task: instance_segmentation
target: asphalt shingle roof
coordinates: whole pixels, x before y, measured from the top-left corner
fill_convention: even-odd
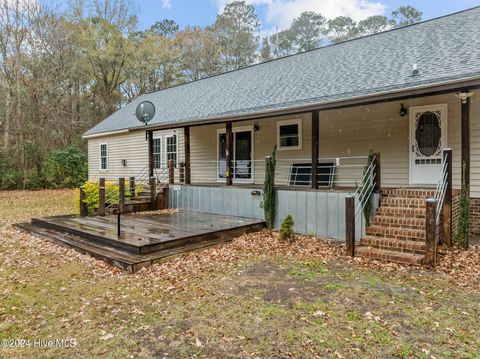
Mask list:
[[[136,105],[147,99],[156,105],[156,113],[149,125],[172,125],[239,115],[248,115],[300,106],[305,106],[370,95],[387,91],[404,90],[422,85],[440,83],[453,80],[460,80],[480,75],[480,7],[398,29],[337,44],[196,81],[143,95],[128,104],[85,133],[85,135],[142,127],[135,116]],[[413,64],[418,64],[419,76],[411,77]]]

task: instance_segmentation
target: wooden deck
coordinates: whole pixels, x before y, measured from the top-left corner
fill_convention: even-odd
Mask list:
[[[117,238],[117,216],[98,217],[60,216],[41,218],[33,218],[30,223],[19,224],[18,227],[28,231],[40,237],[75,249],[83,253],[87,253],[95,257],[133,273],[141,268],[185,252],[214,245],[231,240],[241,234],[259,230],[265,227],[264,222],[252,219],[187,211],[180,211],[172,213],[156,212],[134,214],[126,214],[121,216],[121,235]]]

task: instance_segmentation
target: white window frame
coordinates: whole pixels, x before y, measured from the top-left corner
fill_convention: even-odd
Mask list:
[[[173,134],[169,135],[165,135],[164,137],[165,147],[164,145],[165,153],[165,160],[168,167],[168,154],[171,153],[175,153],[176,157],[175,164],[174,162],[174,167],[177,168],[178,167],[179,159],[179,141],[178,134],[175,135]],[[175,152],[168,152],[168,138],[175,138],[175,143],[176,149],[175,147]]]
[[[292,119],[288,120],[277,121],[277,149],[282,151],[287,150],[301,150],[303,147],[303,138],[302,121],[301,117],[296,119]],[[288,125],[298,125],[298,132],[299,142],[297,146],[281,146],[280,135],[280,129],[282,126],[286,126]]]
[[[100,143],[99,146],[99,170],[102,171],[108,171],[109,167],[108,162],[109,156],[109,152],[108,143]],[[105,150],[106,154],[105,158],[106,160],[106,168],[102,168],[102,146],[105,146],[106,152]]]
[[[232,128],[233,141],[235,145],[235,137],[234,133],[239,132],[250,131],[251,135],[251,179],[239,179],[233,178],[233,184],[246,183],[254,183],[255,179],[255,162],[254,153],[255,155],[254,146],[254,126],[244,126],[242,127],[238,127]],[[221,183],[225,183],[226,178],[220,178],[219,167],[219,134],[226,134],[226,129],[217,129],[216,142],[217,142],[216,151],[216,160],[217,182]],[[236,153],[235,148],[234,151],[232,161],[235,161]]]
[[[155,145],[154,143],[152,144],[153,148],[152,154],[153,158],[153,165],[154,169],[161,169],[164,161],[163,157],[164,153],[163,146],[163,138],[160,136],[156,136],[158,137],[153,137],[152,141],[159,140],[160,142],[160,147],[159,145],[160,151],[160,167],[158,168],[156,167],[155,156],[157,154],[155,151]]]
[[[154,131],[153,134],[153,139],[160,139],[160,168],[166,168],[168,167],[167,144],[167,138],[176,136],[176,152],[177,166],[180,161],[179,152],[179,135],[180,134],[171,132],[169,133],[163,133],[160,131]]]

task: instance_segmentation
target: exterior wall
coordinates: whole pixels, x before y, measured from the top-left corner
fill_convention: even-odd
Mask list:
[[[471,198],[470,203],[470,234],[473,236],[480,236],[480,198]]]
[[[108,179],[115,180],[121,177],[127,177],[136,176],[148,166],[148,142],[146,139],[145,131],[135,131],[130,133],[91,139],[88,142],[88,177],[90,181],[95,181],[102,177]],[[107,144],[108,152],[108,170],[101,170],[99,161],[100,155],[100,144]],[[184,155],[183,129],[177,130],[178,140],[179,161],[183,160]],[[153,135],[168,135],[173,134],[173,130],[169,131],[156,131]],[[121,165],[122,160],[127,160],[126,166]]]

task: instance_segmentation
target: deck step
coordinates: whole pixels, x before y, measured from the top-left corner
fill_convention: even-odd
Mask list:
[[[403,240],[370,236],[366,236],[362,238],[361,245],[364,246],[376,248],[393,251],[400,252],[412,253],[417,254],[424,254],[426,249],[426,243],[419,241]]]
[[[356,255],[362,257],[378,260],[407,264],[417,265],[421,265],[425,263],[425,255],[394,251],[365,246],[361,246],[356,248]]]
[[[433,197],[435,194],[435,190],[431,189],[383,189],[382,192],[382,196],[385,197],[391,197],[412,198],[422,198]]]
[[[371,223],[373,225],[388,227],[393,227],[411,229],[425,229],[425,219],[423,218],[398,217],[394,216],[385,216],[377,215],[372,218]]]
[[[419,241],[417,240],[425,241],[425,229],[412,229],[393,227],[387,227],[376,225],[372,225],[366,228],[366,235],[375,236],[389,238],[397,239],[414,240]]]
[[[376,214],[380,216],[392,216],[396,217],[415,218],[425,219],[426,213],[426,208],[414,208],[392,207],[382,207],[382,206],[377,209]]]
[[[413,208],[425,208],[426,206],[426,202],[424,199],[416,198],[391,197],[390,197],[385,197],[381,199],[381,207],[390,207]]]
[[[218,238],[198,242],[167,250],[162,251],[158,253],[146,254],[134,254],[127,252],[96,244],[77,236],[48,229],[37,226],[29,223],[14,224],[19,229],[26,231],[38,237],[66,247],[71,248],[83,254],[87,254],[97,259],[102,260],[111,265],[122,269],[130,273],[134,273],[144,267],[150,266],[155,263],[160,263],[169,259],[187,252],[198,250],[228,242],[230,238]]]

